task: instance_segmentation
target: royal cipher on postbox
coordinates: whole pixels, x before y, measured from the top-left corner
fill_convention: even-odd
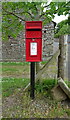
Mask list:
[[[25,27],[26,31],[25,35],[26,41],[26,61],[31,62],[38,62],[42,60],[42,21],[26,21]]]

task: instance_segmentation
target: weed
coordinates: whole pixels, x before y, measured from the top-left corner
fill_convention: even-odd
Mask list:
[[[70,109],[65,109],[66,112],[69,117],[70,117]]]
[[[70,89],[70,81],[65,81],[65,82],[68,86]]]
[[[47,89],[49,93],[51,89],[55,86],[55,81],[57,80],[53,79],[45,79],[47,80],[42,80],[42,82],[37,81],[39,82],[37,82],[35,87],[36,89],[36,91],[41,92],[47,91]]]

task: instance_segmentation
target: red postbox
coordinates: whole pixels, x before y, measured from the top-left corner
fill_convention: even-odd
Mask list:
[[[26,41],[26,61],[33,62],[38,62],[42,60],[42,21],[26,21],[26,35],[25,33]]]

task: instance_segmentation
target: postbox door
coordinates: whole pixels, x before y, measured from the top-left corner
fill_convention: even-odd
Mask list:
[[[39,38],[39,39],[36,38],[35,40],[31,39],[26,39],[26,61],[34,62],[41,61],[41,56],[42,58],[41,54],[42,56],[42,39]]]

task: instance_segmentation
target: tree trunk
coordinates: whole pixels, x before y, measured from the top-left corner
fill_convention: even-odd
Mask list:
[[[59,39],[59,43],[60,55],[58,57],[58,77],[61,77],[64,81],[64,36],[60,36]]]

